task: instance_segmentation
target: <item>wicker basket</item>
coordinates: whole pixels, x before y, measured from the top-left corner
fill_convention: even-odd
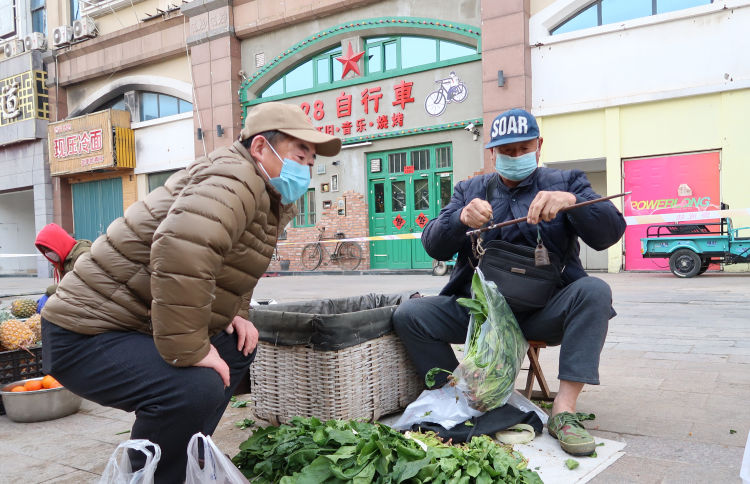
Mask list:
[[[279,346],[259,341],[257,355],[250,369],[251,389],[257,417],[276,424],[288,422],[293,416],[316,417],[322,420],[335,419],[359,419],[374,420],[404,408],[416,398],[424,387],[414,369],[399,338],[393,332],[380,337],[336,351],[319,351],[303,345]]]

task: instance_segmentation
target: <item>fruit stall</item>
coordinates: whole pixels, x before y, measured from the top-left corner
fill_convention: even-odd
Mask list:
[[[66,389],[50,375],[44,375],[42,369],[42,351],[41,316],[37,311],[37,301],[26,298],[15,299],[8,308],[0,308],[0,415],[6,414],[12,420],[19,422],[28,422],[49,420],[74,413],[80,408],[81,399]]]

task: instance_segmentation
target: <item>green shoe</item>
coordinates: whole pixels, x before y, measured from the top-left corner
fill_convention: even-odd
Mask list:
[[[583,426],[579,421],[575,415],[569,412],[561,412],[550,418],[548,422],[548,430],[550,435],[558,439],[563,450],[568,453],[575,456],[586,456],[590,455],[595,451],[596,445],[594,439]]]

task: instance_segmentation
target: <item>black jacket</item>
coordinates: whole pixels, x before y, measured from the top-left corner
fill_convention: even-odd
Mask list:
[[[438,217],[432,220],[425,226],[422,241],[427,253],[436,260],[448,260],[458,252],[457,261],[449,281],[440,295],[455,295],[461,297],[470,297],[470,283],[477,261],[473,256],[470,238],[465,234],[470,228],[460,221],[461,210],[474,198],[486,199],[488,182],[494,177],[499,178],[490,197],[493,211],[493,224],[526,216],[531,202],[539,191],[566,191],[574,194],[578,202],[599,198],[592,188],[584,173],[578,170],[562,170],[540,167],[515,188],[511,189],[504,185],[496,173],[479,176],[460,182],[455,187],[453,197],[448,205],[442,209]],[[566,285],[586,275],[579,257],[578,237],[595,250],[603,250],[615,244],[624,234],[626,223],[621,213],[609,200],[560,213],[553,221],[539,223],[543,243],[551,253],[555,254],[564,262],[563,281]],[[524,222],[510,227],[497,229],[484,233],[484,240],[502,239],[517,244],[536,247],[537,227]],[[571,243],[576,245],[569,251]]]

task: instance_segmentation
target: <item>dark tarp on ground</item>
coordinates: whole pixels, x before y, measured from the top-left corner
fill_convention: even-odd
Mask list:
[[[473,437],[479,435],[488,435],[494,438],[495,433],[520,423],[530,424],[538,436],[543,432],[543,423],[537,414],[533,411],[525,412],[508,404],[506,404],[469,420],[474,425],[459,424],[449,430],[435,423],[425,422],[412,425],[412,431],[419,431],[423,432],[432,431],[445,440],[450,439],[455,443],[467,442]]]

